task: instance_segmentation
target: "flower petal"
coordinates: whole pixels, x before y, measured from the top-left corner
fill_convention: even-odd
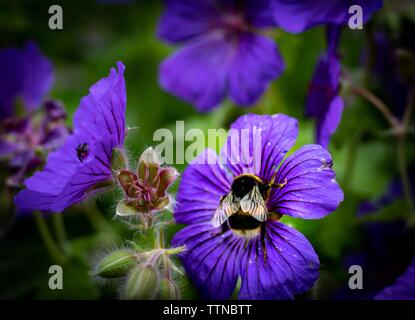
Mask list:
[[[306,219],[316,219],[321,218],[334,211],[343,199],[343,193],[340,187],[335,180],[335,173],[332,169],[332,161],[330,153],[319,145],[306,145],[298,150],[287,158],[283,163],[279,169],[276,178],[276,183],[286,183],[283,187],[272,191],[268,202],[269,210],[283,214]]]
[[[223,233],[220,228],[215,228],[209,223],[202,223],[189,226],[183,229],[176,234],[173,240],[173,246],[186,245],[186,251],[182,254],[181,259],[187,273],[191,278],[196,286],[200,291],[201,295],[210,299],[226,299],[230,297],[235,288],[239,273],[239,264],[245,243],[244,239],[233,236],[231,230]]]
[[[24,73],[21,93],[26,109],[30,111],[34,110],[39,107],[44,97],[50,90],[53,84],[54,80],[53,67],[51,63],[41,52],[34,42],[28,42],[25,46],[23,54],[23,71]]]
[[[177,205],[174,211],[175,218],[178,223],[190,224],[209,221],[211,220],[215,211],[219,204],[221,197],[229,193],[232,180],[231,176],[219,162],[218,156],[212,149],[207,149],[190,163],[187,167],[182,176],[177,195]]]
[[[344,107],[344,102],[341,96],[336,96],[331,102],[327,111],[324,115],[324,118],[318,119],[316,130],[316,141],[325,148],[328,147],[331,135],[335,132],[341,120],[342,115]]]
[[[125,134],[125,110],[126,96],[123,75],[124,67],[122,63],[118,63],[119,75],[112,69],[109,77],[102,79],[90,88],[90,94],[82,99],[80,107],[76,112],[74,122],[75,126],[74,133],[68,137],[66,143],[54,152],[50,153],[43,171],[37,172],[25,181],[26,189],[19,192],[16,196],[15,201],[18,206],[24,209],[37,209],[47,211],[60,212],[69,206],[84,199],[105,185],[112,179],[111,164],[111,157],[112,151],[115,147],[122,148]],[[80,159],[77,152],[79,145],[86,145],[88,149],[85,158]]]
[[[340,61],[334,56],[322,55],[319,60],[316,66],[312,80],[310,85],[306,103],[306,115],[309,117],[322,117],[328,109],[331,102],[335,97],[338,94],[340,82],[341,66]]]
[[[379,293],[375,298],[377,300],[415,300],[415,259],[414,259],[404,274],[400,276],[394,284],[386,288]]]
[[[8,48],[0,50],[0,118],[8,117],[14,114],[14,106],[16,99],[20,97],[23,101],[25,107],[28,111],[32,111],[39,107],[44,97],[50,90],[54,80],[53,67],[49,60],[42,54],[36,44],[30,41],[25,44],[24,49]]]
[[[115,143],[116,137],[109,138],[105,142],[93,144],[88,144],[90,147],[90,155],[82,164],[76,155],[76,148],[79,144],[88,143],[85,139],[77,136],[70,136],[64,146],[49,155],[46,166],[43,171],[37,172],[25,181],[26,189],[19,192],[16,196],[15,201],[18,206],[23,209],[36,209],[53,212],[61,212],[67,207],[86,198],[88,195],[92,194],[96,185],[111,179],[111,171],[109,165],[109,158],[108,150],[112,150],[111,145]]]
[[[89,94],[82,99],[79,107],[74,116],[74,133],[91,137],[91,139],[106,139],[107,137],[115,135],[117,138],[117,142],[116,146],[123,146],[126,131],[125,122],[126,100],[126,90],[124,76],[125,65],[121,62],[117,62],[118,72],[112,67],[109,76],[101,79],[90,88]]]
[[[221,36],[202,37],[193,41],[183,48],[176,52],[162,63],[159,73],[159,81],[161,86],[167,91],[195,105],[201,111],[207,111],[219,104],[226,95],[227,87],[227,78],[229,61],[232,55],[232,46]]]
[[[282,114],[268,115],[262,115],[248,114],[237,119],[232,125],[228,135],[227,141],[221,152],[221,158],[227,165],[235,176],[245,173],[256,174],[265,181],[270,181],[275,173],[278,166],[288,150],[294,145],[298,132],[298,120]]]
[[[311,288],[319,275],[319,260],[313,248],[306,238],[299,232],[279,222],[269,220],[266,224],[266,235],[265,239],[266,257],[265,259],[260,237],[250,241],[244,252],[240,267],[242,280],[241,287],[239,294],[239,299],[293,299],[295,294],[303,293]]]
[[[328,24],[330,23],[342,25],[346,24],[351,16],[349,13],[349,8],[353,5],[358,5],[362,7],[364,23],[370,18],[373,13],[381,8],[383,4],[383,0],[372,0],[338,1],[330,1],[318,0],[314,1],[304,0],[289,1],[283,0],[271,0],[271,4],[274,17],[278,26],[286,31],[294,33],[302,32],[311,27],[321,24]]]
[[[221,14],[220,11],[220,2],[216,0],[201,0],[197,1],[189,0],[167,0],[166,3],[167,8],[161,17],[158,26],[157,33],[160,38],[168,42],[173,43],[182,42],[202,34],[209,30],[212,21],[218,20]]]
[[[280,75],[284,68],[284,64],[283,59],[279,52],[276,43],[269,38],[259,35],[255,35],[251,33],[245,33],[240,35],[238,43],[237,51],[229,70],[229,84],[230,96],[237,104],[244,105],[251,105],[255,103],[266,89],[269,83]]]

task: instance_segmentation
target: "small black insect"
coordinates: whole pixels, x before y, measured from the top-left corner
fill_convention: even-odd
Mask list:
[[[76,148],[76,153],[78,158],[81,163],[88,157],[89,151],[89,147],[87,143],[81,143],[83,144],[79,144]]]

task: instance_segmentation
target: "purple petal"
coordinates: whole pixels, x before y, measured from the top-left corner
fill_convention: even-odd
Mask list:
[[[90,93],[81,100],[80,106],[74,115],[74,133],[91,137],[93,139],[105,139],[110,136],[116,136],[118,146],[123,145],[126,132],[125,121],[126,99],[126,90],[124,76],[125,65],[121,62],[117,62],[118,71],[111,67],[109,76],[100,80],[89,89]]]
[[[335,132],[341,120],[342,115],[344,107],[344,101],[340,96],[336,96],[330,104],[328,109],[325,114],[323,118],[318,119],[316,131],[316,141],[325,148],[328,147],[331,135]]]
[[[71,136],[64,146],[49,155],[46,166],[43,171],[37,172],[31,177],[25,180],[26,189],[18,193],[15,199],[16,203],[20,208],[27,209],[37,209],[45,211],[60,212],[69,206],[84,199],[93,192],[94,187],[98,184],[111,179],[111,171],[109,166],[112,147],[116,142],[114,137],[102,142],[98,140],[95,144],[79,136]],[[76,147],[83,143],[88,143],[90,154],[82,164],[76,155]]]
[[[322,55],[317,64],[309,89],[306,105],[306,114],[310,117],[322,117],[328,109],[330,104],[337,94],[339,90],[341,66],[339,60],[334,56]]]
[[[383,0],[357,0],[353,1],[347,0],[328,1],[318,0],[314,1],[306,0],[287,1],[285,0],[271,0],[271,4],[277,25],[286,31],[294,33],[298,33],[316,25],[333,23],[334,24],[345,25],[351,16],[348,12],[351,5],[361,5],[363,12],[363,19],[366,23],[373,13],[383,7]]]
[[[47,58],[43,56],[36,44],[28,41],[23,52],[23,62],[22,60],[24,71],[23,82],[21,94],[26,108],[30,111],[34,110],[39,107],[44,97],[50,90],[54,81],[53,66]]]
[[[166,9],[160,19],[158,26],[157,33],[160,38],[168,42],[173,43],[181,42],[203,34],[208,31],[213,22],[219,20],[221,13],[219,4],[220,2],[216,0],[201,0],[197,1],[189,0],[166,0]]]
[[[274,41],[266,37],[249,33],[245,33],[240,36],[238,44],[237,51],[229,70],[229,88],[231,97],[238,105],[251,105],[255,103],[266,89],[269,83],[280,75],[284,68],[284,63],[282,58]]]
[[[223,37],[204,37],[193,41],[185,47],[181,49],[165,60],[160,67],[159,76],[159,81],[163,89],[195,105],[201,111],[208,111],[220,103],[225,96],[227,91],[227,85],[228,67],[230,59],[234,50],[231,44],[226,41]]]
[[[243,173],[249,173],[258,175],[265,181],[270,182],[278,166],[288,150],[294,145],[298,132],[298,125],[297,120],[288,116],[282,114],[268,115],[261,115],[249,114],[238,118],[232,125],[225,146],[221,151],[221,157],[226,163],[235,177]]]
[[[258,28],[263,28],[272,27],[276,25],[271,8],[271,0],[245,0],[244,10],[243,10],[247,21],[252,25]]]
[[[239,294],[239,299],[293,299],[295,294],[303,293],[311,288],[319,275],[319,260],[313,248],[306,238],[299,232],[281,223],[271,220],[266,223],[266,235],[265,239],[266,259],[264,253],[260,239],[251,240],[246,248],[240,265],[242,282]]]
[[[224,233],[219,229],[214,229],[210,223],[193,224],[183,229],[176,234],[173,240],[173,246],[185,245],[186,249],[181,258],[186,271],[193,281],[195,285],[203,296],[210,299],[226,299],[230,297],[235,288],[239,273],[239,265],[245,243],[244,239],[233,236],[231,230]]]
[[[18,193],[15,199],[16,204],[22,209],[36,209],[47,211],[59,212],[71,205],[84,199],[93,193],[112,178],[111,167],[110,169],[112,149],[116,147],[122,148],[125,132],[125,110],[126,96],[123,75],[124,67],[122,63],[118,63],[119,75],[112,69],[109,77],[102,79],[90,88],[90,94],[82,99],[80,107],[76,112],[74,121],[75,125],[74,134],[70,135],[64,145],[48,156],[47,163],[43,171],[37,172],[30,178],[25,181],[26,189]],[[77,148],[85,143],[89,148],[85,158],[80,159],[77,153]]]
[[[321,218],[334,211],[343,199],[343,192],[335,180],[335,173],[332,169],[332,160],[330,154],[319,145],[306,145],[298,150],[287,158],[283,163],[279,169],[276,178],[276,183],[287,183],[284,187],[272,191],[269,202],[269,210],[283,214],[305,219],[316,219]]]
[[[401,275],[393,285],[386,288],[379,293],[375,298],[377,300],[415,300],[415,258],[411,264],[408,268],[403,275]]]
[[[49,60],[43,56],[38,47],[32,42],[28,42],[24,49],[9,48],[0,50],[0,118],[8,117],[14,114],[13,108],[17,98],[21,98],[27,110],[32,111],[39,107],[44,97],[49,91],[53,83],[53,68]]]
[[[213,150],[207,149],[189,164],[183,173],[177,195],[177,205],[174,212],[175,219],[179,223],[189,224],[210,221],[216,208],[218,207],[221,197],[229,192],[232,178],[223,166],[219,164],[219,160],[216,154]]]

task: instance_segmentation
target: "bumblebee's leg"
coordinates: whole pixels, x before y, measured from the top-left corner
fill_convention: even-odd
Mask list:
[[[260,228],[261,228],[260,233],[260,239],[263,252],[264,259],[264,263],[266,263],[267,257],[266,245],[265,241],[266,235],[266,229],[265,224],[266,223],[262,222]]]
[[[224,233],[228,231],[229,229],[228,223],[227,221],[221,225],[222,233]]]

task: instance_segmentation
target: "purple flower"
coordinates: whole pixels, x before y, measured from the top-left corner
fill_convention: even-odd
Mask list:
[[[231,0],[203,0],[199,1],[187,0],[167,0],[167,8],[160,21],[158,28],[159,37],[169,43],[182,45],[180,49],[161,64],[159,75],[159,82],[165,90],[193,104],[201,111],[208,111],[215,107],[228,95],[236,103],[243,106],[254,104],[266,89],[270,81],[278,77],[284,68],[284,63],[276,45],[273,40],[258,33],[259,29],[269,27],[274,24],[270,15],[269,0],[249,0],[242,2]]]
[[[24,49],[8,48],[0,50],[0,157],[1,165],[5,167],[9,175],[5,184],[11,187],[20,187],[25,177],[35,169],[43,164],[43,156],[61,145],[68,134],[68,130],[64,123],[66,116],[65,110],[58,102],[48,101],[42,104],[53,83],[53,67],[49,60],[43,56],[35,43],[27,42]],[[32,112],[43,106],[43,112],[40,117]]]
[[[415,258],[413,261],[405,272],[405,273],[400,276],[394,284],[386,288],[379,293],[375,298],[377,300],[415,300]]]
[[[383,0],[334,0],[330,1],[322,0],[293,0],[289,1],[285,0],[270,0],[273,15],[276,22],[279,27],[289,32],[295,33],[299,33],[311,27],[324,24],[346,25],[351,16],[348,9],[353,5],[358,5],[362,7],[364,23],[368,21],[372,14],[383,6]]]
[[[45,211],[61,212],[69,206],[84,199],[91,194],[112,182],[111,159],[113,148],[122,148],[126,131],[125,119],[126,99],[126,91],[123,73],[125,68],[122,62],[117,62],[118,71],[112,68],[109,76],[100,80],[89,89],[90,93],[82,99],[79,107],[74,116],[74,132],[67,139],[64,145],[48,156],[47,163],[43,171],[37,172],[30,178],[26,179],[25,184],[26,188],[17,194],[15,201],[18,206],[24,209],[37,209]]]
[[[192,162],[183,173],[177,196],[177,206],[174,213],[177,222],[189,225],[176,234],[173,240],[174,245],[186,245],[187,250],[181,258],[186,270],[196,285],[207,298],[222,299],[230,297],[236,286],[237,278],[242,277],[239,299],[292,299],[294,295],[308,290],[318,278],[319,260],[312,246],[302,234],[279,221],[282,215],[306,219],[321,218],[334,211],[343,199],[343,192],[336,182],[330,154],[319,145],[306,145],[283,160],[288,150],[294,145],[298,131],[297,120],[285,115],[260,115],[248,114],[237,119],[232,125],[226,144],[221,151],[220,159],[212,150],[207,149]]]
[[[35,169],[43,164],[45,156],[50,152],[55,150],[63,144],[69,133],[69,129],[65,125],[66,113],[62,105],[54,101],[47,101],[43,108],[43,113],[41,117],[37,117],[37,115],[28,115],[22,118],[12,117],[5,119],[1,122],[0,133],[0,158],[1,164],[7,168],[9,175],[6,184],[11,187],[20,187],[25,177]]]
[[[340,32],[340,28],[331,26],[328,29],[328,48],[326,53],[321,56],[316,66],[312,80],[310,84],[309,91],[306,102],[306,116],[316,118],[316,142],[327,148],[331,136],[335,131],[339,125],[344,107],[344,102],[342,98],[339,94],[340,88],[341,65],[336,53]]]
[[[37,46],[34,42],[27,42],[24,49],[8,48],[0,50],[0,119],[15,115],[15,110],[14,105],[20,98],[27,112],[33,111],[40,107],[43,99],[52,87],[54,77],[52,65],[48,59],[44,57]]]

